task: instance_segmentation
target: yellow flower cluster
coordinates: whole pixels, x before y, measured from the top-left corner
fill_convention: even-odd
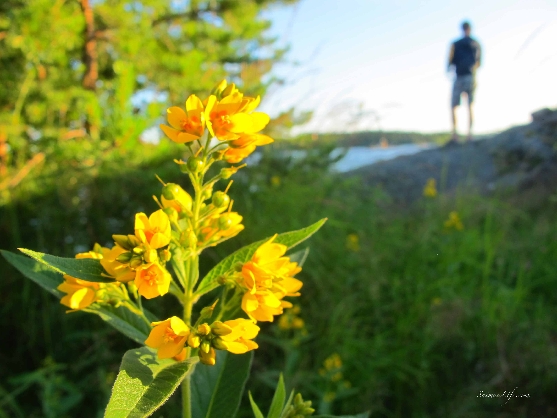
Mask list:
[[[289,296],[300,296],[299,291],[303,285],[301,281],[292,277],[302,270],[296,262],[291,262],[289,258],[284,256],[287,246],[273,242],[276,236],[260,246],[255,252],[250,261],[243,264],[241,270],[236,278],[238,284],[244,293],[242,299],[242,308],[249,317],[258,321],[273,321],[275,316],[283,313],[283,308],[289,308],[293,305],[282,298]]]
[[[286,331],[291,330],[303,330],[305,326],[305,322],[302,318],[298,316],[300,314],[301,310],[299,305],[294,305],[292,308],[282,315],[280,316],[278,324],[279,329]]]
[[[449,217],[444,223],[445,228],[449,229],[462,230],[464,229],[464,226],[460,218],[459,214],[455,211],[451,211],[449,215]]]
[[[179,360],[183,357],[185,347],[199,348],[199,356],[202,363],[209,365],[214,365],[216,361],[215,349],[226,350],[235,354],[241,354],[259,347],[252,339],[256,337],[260,328],[253,321],[245,319],[238,319],[222,322],[216,321],[211,324],[203,323],[195,327],[189,327],[179,318],[174,316],[164,321],[151,323],[154,327],[145,343],[149,347],[156,349],[158,358],[175,358]]]
[[[136,214],[135,221],[135,235],[113,235],[116,244],[100,261],[109,276],[114,278],[118,281],[126,283],[133,280],[140,295],[148,299],[163,295],[168,292],[171,280],[170,274],[163,265],[170,259],[170,253],[167,248],[171,239],[171,228],[169,218],[163,210],[158,210],[148,217],[143,213]]]
[[[436,180],[433,178],[429,178],[423,190],[423,196],[432,198],[436,197],[438,193],[437,191],[436,184]]]
[[[206,128],[211,136],[222,142],[227,142],[228,146],[223,156],[224,160],[230,163],[238,163],[252,153],[259,146],[274,142],[272,138],[259,133],[268,123],[270,119],[267,114],[255,111],[260,102],[260,98],[247,97],[236,88],[235,84],[228,84],[224,79],[208,98],[203,101],[195,95],[190,95],[185,104],[185,110],[176,106],[167,109],[167,119],[170,126],[162,124],[160,126],[164,133],[173,141],[179,143],[187,143],[198,140],[202,137]]]

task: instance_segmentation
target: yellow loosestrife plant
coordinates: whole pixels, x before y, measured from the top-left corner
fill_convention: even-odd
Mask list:
[[[304,229],[274,235],[245,247],[224,258],[203,278],[199,278],[199,258],[205,249],[234,237],[244,229],[243,216],[232,210],[233,202],[228,193],[233,175],[245,165],[241,162],[259,146],[271,143],[273,139],[261,133],[269,121],[269,116],[255,110],[261,99],[244,96],[235,85],[222,81],[204,101],[192,94],[183,107],[173,106],[167,110],[168,125],[160,125],[163,131],[172,141],[186,145],[190,158],[175,161],[192,184],[193,197],[178,184],[163,182],[161,196],[154,196],[153,212],[135,214],[134,231],[114,231],[112,248],[104,248],[96,244],[92,251],[75,255],[74,259],[62,258],[25,249],[19,249],[31,258],[4,251],[3,256],[26,276],[60,299],[70,312],[80,311],[95,314],[141,346],[124,354],[105,414],[106,418],[147,417],[162,405],[180,385],[184,418],[221,418],[235,416],[248,376],[260,322],[272,321],[293,305],[286,299],[299,296],[303,283],[295,277],[302,267],[286,251],[309,237],[323,225],[324,219]],[[287,400],[281,376],[268,418],[308,416],[314,412],[310,402],[293,393]],[[157,299],[168,294],[177,298],[184,310],[166,319],[157,318],[142,306],[142,299]],[[215,294],[211,305],[193,310],[201,297],[218,288],[221,294]],[[228,182],[224,191],[213,191],[214,185],[223,180]],[[249,395],[255,416],[264,416]],[[217,163],[225,165],[218,170],[211,170]]]

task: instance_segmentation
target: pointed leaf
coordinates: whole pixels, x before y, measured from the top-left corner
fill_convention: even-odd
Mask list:
[[[20,248],[19,250],[38,261],[50,267],[54,270],[62,274],[66,274],[79,279],[87,281],[105,283],[113,282],[116,280],[103,276],[104,270],[99,261],[95,259],[86,259],[64,258]]]
[[[219,286],[218,279],[219,277],[233,268],[236,263],[248,261],[253,255],[259,246],[270,239],[270,237],[263,240],[256,242],[244,247],[225,258],[210,271],[201,281],[196,291],[196,296],[200,296],[214,289]],[[308,227],[295,231],[280,234],[275,238],[274,242],[286,245],[289,249],[304,241],[312,235],[328,220],[325,218]]]
[[[251,392],[249,392],[249,398],[253,413],[254,413],[255,418],[264,418],[264,416],[259,408],[253,399]]]
[[[5,259],[24,275],[55,296],[59,299],[65,294],[56,289],[63,281],[62,276],[47,265],[41,264],[31,258],[3,250],[0,251]]]
[[[138,343],[143,344],[151,330],[150,326],[144,319],[122,306],[117,308],[111,305],[105,304],[94,303],[82,311],[95,314],[99,316],[110,325],[125,335]],[[26,277],[30,279],[60,299],[66,294],[57,290],[57,286],[63,282],[62,275],[47,265],[34,260],[34,259],[7,251],[0,250],[5,259],[17,269]],[[159,320],[151,313],[144,308],[144,313],[150,323]]]
[[[97,304],[99,303],[91,305],[83,311],[95,314],[105,321],[111,326],[139,344],[143,345],[149,334],[152,328],[142,317],[132,312],[124,306],[116,307],[106,304]],[[144,310],[146,316],[153,316]],[[155,319],[151,321],[151,317],[149,321],[153,322],[157,320]]]
[[[280,416],[280,418],[284,418],[286,415],[288,409],[291,405],[293,401],[294,395],[294,390],[292,390],[287,401],[283,408],[283,410]]]
[[[105,412],[104,418],[141,418],[149,416],[164,403],[177,388],[186,376],[192,372],[199,358],[194,357],[182,362],[177,362],[171,358],[162,360],[157,358],[155,351],[145,347],[128,351],[124,354],[118,375],[112,390],[112,394]]]
[[[313,416],[310,418],[369,418],[370,413],[369,412],[366,412],[355,415],[345,415],[341,416],[325,415],[321,415]]]
[[[276,390],[274,394],[272,402],[268,413],[267,418],[279,418],[284,407],[286,395],[285,387],[283,377],[281,372],[279,379]]]
[[[253,351],[242,355],[232,354],[225,351],[217,351],[216,366],[197,365],[196,371],[191,378],[192,416],[198,418],[211,418],[234,417],[238,408],[249,373],[253,356]]]
[[[308,256],[310,251],[310,247],[306,247],[305,249],[297,251],[291,254],[288,254],[288,256],[292,262],[296,262],[302,268]]]

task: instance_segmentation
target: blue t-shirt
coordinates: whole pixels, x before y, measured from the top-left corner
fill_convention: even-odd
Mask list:
[[[472,38],[466,36],[453,43],[454,49],[454,53],[451,62],[449,63],[455,66],[457,76],[470,75],[474,74],[476,64],[481,60],[481,48],[478,42]]]

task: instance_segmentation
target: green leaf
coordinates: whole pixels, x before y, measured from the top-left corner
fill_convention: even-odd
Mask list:
[[[106,304],[100,304],[96,303],[83,310],[84,311],[98,315],[111,326],[139,344],[143,345],[149,334],[152,328],[142,317],[132,312],[124,306],[116,307]],[[144,311],[147,317],[148,313]]]
[[[264,416],[259,408],[253,399],[251,392],[248,393],[248,394],[253,413],[254,413],[255,418],[264,418]]]
[[[20,251],[41,263],[45,264],[61,274],[66,274],[79,279],[92,282],[109,283],[116,280],[103,276],[104,270],[99,261],[95,259],[86,259],[64,258],[20,248]]]
[[[243,263],[249,260],[253,255],[259,246],[270,239],[270,237],[246,246],[230,255],[224,259],[211,270],[201,281],[196,291],[196,296],[200,296],[214,289],[219,286],[218,278],[232,269],[237,262]],[[275,238],[274,242],[285,245],[290,249],[307,239],[312,235],[328,220],[325,218],[308,227],[295,231],[288,232],[280,234]]]
[[[267,417],[268,418],[279,418],[284,407],[286,395],[285,387],[283,377],[281,372],[278,384],[275,392],[273,398]]]
[[[59,299],[65,294],[56,289],[63,281],[62,276],[46,265],[39,263],[28,257],[17,254],[4,250],[0,250],[4,258],[25,276],[33,281]]]
[[[280,416],[280,418],[282,418],[285,416],[288,409],[291,405],[293,401],[294,395],[294,390],[292,390],[287,401],[283,408],[283,410]]]
[[[323,415],[311,416],[311,418],[369,418],[370,413],[369,412],[366,412],[355,415],[347,415],[339,416],[327,415]]]
[[[310,251],[310,247],[306,247],[305,249],[297,251],[293,253],[288,255],[288,256],[292,262],[296,262],[302,268],[308,256]]]
[[[248,378],[254,351],[242,355],[232,354],[225,351],[217,351],[217,357],[215,366],[208,366],[200,364],[191,378],[192,417],[199,418],[212,418],[233,417],[238,409],[245,384]]]
[[[139,418],[148,417],[166,401],[188,374],[192,373],[198,358],[194,357],[182,362],[177,362],[171,359],[158,359],[154,350],[145,347],[128,351],[124,354],[118,375],[112,390],[112,394],[105,412],[104,418]]]
[[[150,326],[144,319],[122,306],[117,308],[111,305],[105,304],[94,303],[82,311],[95,314],[99,316],[110,325],[125,335],[138,343],[143,344],[151,330]],[[59,272],[55,271],[47,265],[34,260],[28,257],[13,253],[4,250],[0,250],[5,259],[24,275],[48,291],[59,299],[60,299],[66,294],[57,290],[57,286],[63,282],[63,279]],[[144,308],[145,315],[150,322],[159,320],[151,313]]]

